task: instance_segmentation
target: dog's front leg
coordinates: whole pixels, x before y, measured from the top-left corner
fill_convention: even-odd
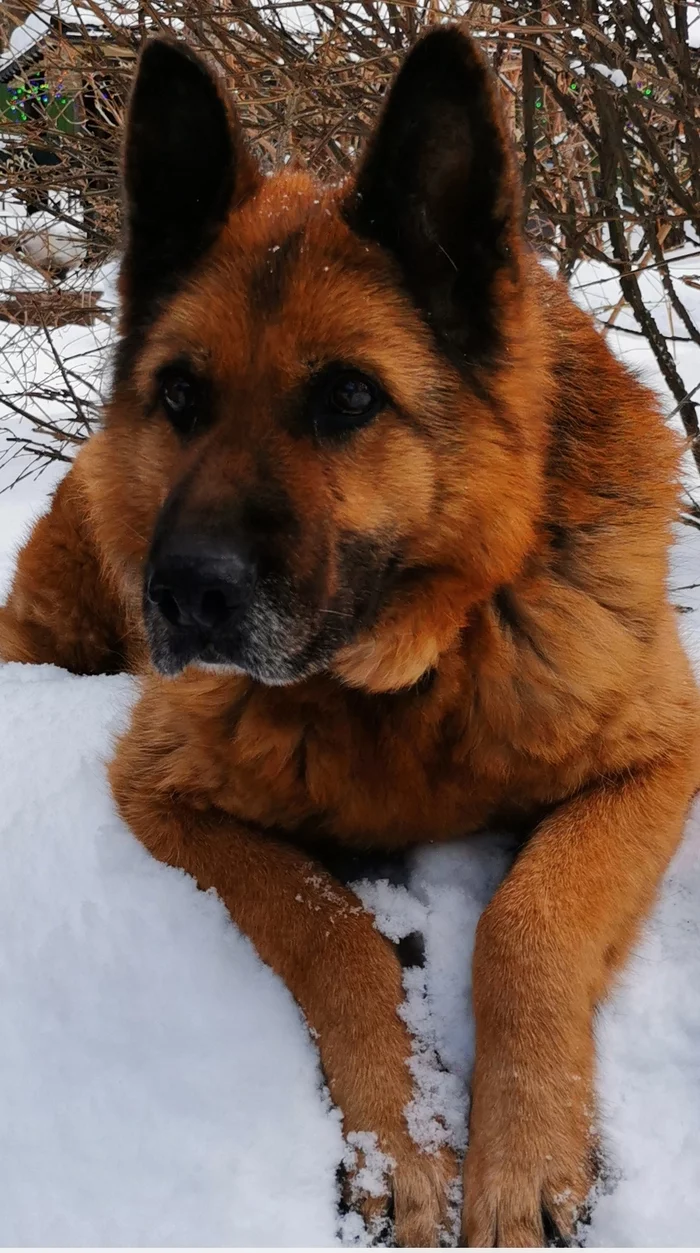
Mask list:
[[[192,752],[169,720],[146,697],[135,711],[131,728],[122,739],[110,771],[113,793],[125,821],[155,857],[192,875],[202,889],[214,888],[241,929],[249,936],[262,958],[281,976],[298,1002],[315,1037],[331,1095],[342,1112],[346,1133],[375,1133],[377,1147],[390,1158],[383,1195],[362,1194],[357,1201],[368,1217],[378,1218],[392,1198],[397,1241],[408,1246],[435,1246],[444,1217],[448,1187],[457,1169],[450,1152],[423,1153],[409,1135],[404,1112],[412,1096],[410,1036],[396,1011],[403,998],[401,969],[392,947],[384,940],[357,899],[298,849],[256,832],[220,810],[206,806],[202,794],[183,786],[178,760],[192,760]]]
[[[474,959],[474,1004],[476,1020],[476,1059],[473,1077],[469,1148],[465,1165],[464,1235],[471,1246],[537,1246],[543,1244],[548,1217],[563,1237],[569,1237],[594,1177],[595,1137],[593,1013],[636,935],[638,925],[652,903],[658,882],[677,844],[698,772],[692,756],[679,745],[663,763],[603,784],[564,805],[539,828],[485,912],[479,924]]]

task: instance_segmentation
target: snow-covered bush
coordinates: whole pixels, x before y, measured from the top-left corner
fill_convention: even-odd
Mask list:
[[[0,165],[14,205],[29,211],[33,226],[0,240],[0,284],[5,291],[51,283],[87,291],[108,319],[112,287],[103,276],[119,245],[119,149],[121,125],[139,44],[148,33],[168,31],[189,40],[226,74],[261,160],[271,170],[296,157],[326,177],[342,178],[350,168],[379,108],[381,96],[404,51],[427,23],[459,19],[483,45],[499,75],[522,160],[527,230],[534,243],[562,273],[576,281],[583,261],[608,268],[604,298],[594,310],[601,324],[646,342],[689,436],[698,435],[697,395],[681,363],[682,345],[700,346],[700,327],[691,300],[698,278],[685,261],[700,249],[696,228],[700,189],[700,3],[638,0],[558,0],[544,7],[530,0],[495,5],[469,0],[409,0],[291,4],[283,0],[148,0],[90,0],[89,9],[67,0],[14,0],[6,52],[0,53]],[[28,372],[0,380],[10,399],[5,415],[16,427],[18,406],[32,431],[31,447],[51,448],[50,427],[56,428],[63,455],[70,455],[63,433],[78,411],[59,369],[56,392],[47,398],[45,376],[38,396]],[[103,375],[106,334],[99,334],[100,350],[72,365],[94,387]],[[29,326],[22,358],[26,363],[35,328]],[[681,279],[668,258],[683,255]],[[649,304],[649,279],[658,293]]]

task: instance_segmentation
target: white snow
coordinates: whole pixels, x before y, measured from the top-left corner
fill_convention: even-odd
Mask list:
[[[88,7],[82,7],[69,0],[41,0],[34,11],[30,13],[26,20],[12,31],[7,48],[0,56],[0,72],[6,70],[14,61],[30,52],[48,31],[53,18],[85,28],[102,28],[105,23]]]
[[[265,968],[212,895],[198,893],[190,879],[153,861],[117,818],[106,786],[104,762],[135,694],[127,678],[75,679],[52,667],[0,666],[0,1110],[0,1245],[324,1245],[363,1241],[358,1221],[337,1222],[334,1178],[344,1151],[337,1118],[324,1097],[313,1044],[284,985]],[[600,1089],[607,1172],[584,1242],[598,1246],[690,1246],[700,1244],[700,818],[697,806],[639,949],[599,1021]],[[473,1035],[470,1008],[470,956],[477,919],[509,865],[511,844],[506,834],[418,852],[406,888],[364,882],[358,890],[387,933],[399,938],[417,929],[425,934],[426,966],[407,972],[406,1018],[416,1037],[411,1125],[420,1139],[463,1141]],[[0,495],[0,599],[10,578],[14,550],[62,471],[57,467]],[[690,610],[682,619],[690,652],[700,662],[700,590],[700,534],[682,526],[672,562],[673,597]],[[606,268],[588,265],[577,273],[578,298],[606,321],[620,295]],[[623,309],[609,335],[614,348],[658,387],[658,372]],[[78,361],[102,341],[100,328],[63,328],[61,345]],[[700,381],[699,350],[680,343],[675,348],[690,387]],[[645,295],[659,318],[668,316],[654,271],[644,275]],[[11,363],[15,331],[0,327],[0,369]],[[43,345],[31,367],[34,379],[53,366]],[[689,253],[679,258],[680,272],[696,275],[699,261]],[[0,473],[0,488],[10,482],[8,465]]]
[[[299,1012],[282,983],[261,963],[214,896],[198,893],[192,879],[156,864],[115,817],[102,765],[116,727],[123,726],[135,687],[129,679],[75,679],[52,667],[5,666],[0,672],[0,760],[0,1001],[4,1007],[0,1035],[0,1244],[5,1245],[328,1245],[334,1241],[335,1165],[342,1151],[339,1123],[322,1094],[319,1073]]]
[[[31,216],[17,237],[17,246],[36,266],[75,267],[85,259],[86,249],[86,239],[84,231],[75,224],[57,219],[52,213],[44,211]]]
[[[0,73],[9,66],[19,57],[29,52],[47,31],[50,25],[50,19],[46,11],[46,4],[41,4],[36,11],[30,14],[26,21],[14,29],[10,37],[7,49],[0,56]]]
[[[601,63],[592,63],[592,68],[598,72],[603,77],[611,81],[614,86],[621,88],[627,85],[628,81],[627,77],[621,69],[612,69]]]

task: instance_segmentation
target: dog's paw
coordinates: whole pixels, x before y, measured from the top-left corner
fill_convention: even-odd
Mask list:
[[[577,1226],[586,1215],[587,1201],[595,1179],[595,1158],[590,1141],[552,1123],[550,1136],[542,1130],[508,1137],[509,1143],[476,1133],[472,1138],[465,1162],[462,1231],[463,1243],[471,1247],[570,1247],[576,1245]]]
[[[434,1151],[424,1151],[404,1132],[382,1142],[382,1147],[374,1133],[350,1133],[344,1162],[346,1203],[363,1217],[371,1243],[389,1243],[406,1247],[434,1247],[453,1242],[459,1185],[457,1161],[451,1150],[443,1147]]]

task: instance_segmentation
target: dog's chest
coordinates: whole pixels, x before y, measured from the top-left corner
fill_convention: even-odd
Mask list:
[[[552,787],[540,768],[528,770],[506,741],[501,742],[485,729],[476,692],[463,685],[457,692],[442,676],[425,690],[377,696],[314,686],[292,702],[288,694],[255,688],[238,709],[222,757],[217,804],[248,820],[291,831],[307,830],[352,844],[372,844],[389,847],[430,839],[447,840],[481,827],[496,815],[525,813],[539,806]]]
[[[622,712],[633,685],[629,658],[643,674],[641,649],[612,617],[595,607],[597,615],[585,632],[570,613],[569,630],[552,631],[545,611],[530,609],[527,632],[493,614],[484,614],[454,651],[443,656],[438,672],[416,688],[391,694],[364,693],[323,676],[292,688],[266,688],[251,683],[236,704],[221,745],[216,803],[248,820],[289,831],[308,830],[349,843],[389,847],[427,840],[446,840],[491,823],[531,817],[576,791],[591,775],[611,769],[608,740],[624,730]]]

